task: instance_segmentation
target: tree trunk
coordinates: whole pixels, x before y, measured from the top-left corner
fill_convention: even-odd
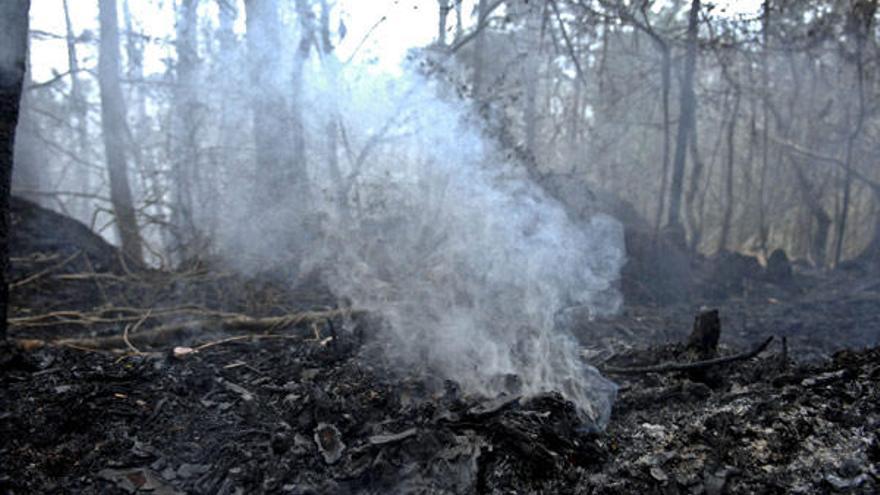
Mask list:
[[[539,80],[539,56],[542,42],[540,30],[541,10],[539,5],[534,2],[523,7],[526,23],[525,35],[529,49],[523,67],[524,71],[523,78],[525,82],[525,106],[524,110],[525,142],[526,151],[532,160],[536,155],[537,135],[538,123],[537,100]]]
[[[671,138],[670,107],[671,69],[672,65],[669,45],[664,43],[661,48],[662,52],[662,93],[661,97],[663,118],[663,146],[662,169],[660,181],[660,189],[659,202],[656,213],[655,220],[655,237],[659,234],[663,213],[665,206],[669,171],[670,145]]]
[[[795,173],[796,178],[799,184],[801,193],[807,207],[815,222],[815,231],[811,232],[812,236],[810,251],[815,266],[819,268],[824,268],[826,264],[827,245],[832,221],[830,217],[821,204],[821,199],[807,178],[804,172],[801,164],[795,163],[792,158],[792,163]]]
[[[317,33],[312,11],[308,0],[295,0],[296,10],[302,30],[302,35],[294,56],[290,115],[292,126],[290,137],[293,143],[292,155],[293,159],[292,167],[287,170],[285,182],[289,188],[288,193],[292,192],[298,199],[300,204],[308,204],[311,193],[308,182],[306,150],[307,149],[305,123],[302,111],[303,104],[304,72],[304,67],[313,46],[318,49]],[[308,208],[300,208],[304,213]]]
[[[194,188],[197,180],[199,134],[197,113],[199,106],[196,94],[197,86],[198,43],[197,30],[197,0],[183,0],[180,4],[180,10],[177,22],[176,49],[178,58],[176,67],[177,83],[175,90],[175,144],[173,167],[174,189],[172,225],[175,231],[173,252],[181,260],[190,259],[198,248],[197,241],[198,237],[195,216]]]
[[[330,102],[331,110],[325,129],[326,137],[326,146],[328,171],[335,188],[333,192],[333,202],[338,208],[343,222],[347,224],[351,218],[350,213],[347,194],[348,188],[340,167],[339,158],[339,148],[338,143],[340,114],[336,102]],[[321,0],[321,21],[320,25],[322,61],[332,94],[338,91],[338,81],[340,64],[335,54],[330,38],[330,7],[327,0]]]
[[[680,103],[680,112],[670,195],[670,206],[668,220],[669,225],[677,231],[681,229],[681,211],[685,166],[689,135],[694,126],[696,105],[696,99],[694,91],[694,77],[696,66],[697,50],[698,16],[700,8],[700,0],[692,0],[689,17],[686,54]]]
[[[140,265],[143,261],[141,239],[139,234],[129,181],[124,145],[126,128],[125,106],[120,83],[120,58],[117,5],[115,0],[99,0],[100,37],[99,58],[99,80],[102,114],[102,126],[110,183],[110,194],[122,250],[131,260]]]
[[[8,270],[9,258],[8,247],[10,232],[9,205],[13,163],[15,132],[18,120],[20,102],[27,61],[29,0],[3,0],[0,4],[0,339],[6,339],[9,287]]]
[[[741,94],[738,88],[735,92],[735,96],[733,112],[727,128],[727,149],[726,166],[725,189],[725,203],[718,249],[720,251],[726,249],[727,247],[734,207],[733,203],[734,195],[734,169],[735,147],[735,131],[740,108]]]
[[[457,1],[457,0],[453,2],[456,15],[456,22],[455,41],[457,41],[461,38],[463,31],[462,1]]]
[[[479,0],[477,25],[475,29],[479,30],[474,41],[474,63],[472,84],[473,88],[472,92],[475,99],[479,101],[482,98],[485,69],[484,71],[485,31],[484,24],[489,11],[489,0]]]
[[[79,75],[80,70],[74,29],[71,21],[68,0],[63,0],[63,6],[65,21],[68,64],[70,71],[71,88],[70,95],[70,108],[75,121],[76,135],[76,152],[79,157],[86,158],[89,148],[88,123],[88,107],[83,92]],[[80,198],[78,209],[80,218],[86,218],[92,213],[92,201],[87,198]],[[91,179],[91,171],[86,168],[81,172],[82,180],[80,187],[83,192],[90,193],[92,188]]]
[[[851,198],[852,175],[854,149],[861,133],[866,115],[864,62],[863,58],[864,47],[872,27],[874,17],[877,10],[877,0],[871,1],[855,2],[848,18],[848,31],[855,40],[856,74],[856,103],[857,107],[855,123],[851,123],[848,114],[845,122],[847,133],[846,155],[844,167],[845,171],[843,199],[837,232],[834,256],[835,267],[841,260]]]
[[[446,46],[446,41],[447,21],[451,8],[448,0],[438,0],[439,13],[439,17],[437,41],[438,45],[442,46]]]
[[[762,7],[762,40],[761,59],[762,113],[762,149],[761,170],[759,175],[758,188],[758,235],[760,252],[766,258],[768,250],[768,241],[769,231],[767,220],[765,195],[769,160],[769,130],[770,124],[769,111],[770,107],[769,80],[769,45],[770,9],[770,0],[764,0]]]
[[[299,87],[300,67],[294,68],[294,80],[292,86],[284,83],[291,80],[283,75],[279,54],[283,52],[281,29],[277,0],[247,0],[245,4],[247,39],[252,87],[257,89],[253,104],[253,127],[257,164],[253,206],[255,212],[259,213],[281,204],[290,205],[289,197],[298,202],[305,201],[304,192],[305,167],[301,121],[292,116],[285,94],[292,94],[295,99],[299,97]],[[300,58],[301,45],[295,56]],[[297,11],[301,7],[298,0]],[[295,60],[293,65],[301,65]]]

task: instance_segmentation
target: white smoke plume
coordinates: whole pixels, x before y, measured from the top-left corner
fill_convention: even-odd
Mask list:
[[[322,83],[324,72],[307,75],[309,103],[303,110],[316,149],[310,156],[311,196],[306,213],[299,197],[267,214],[223,229],[231,243],[235,239],[237,259],[255,259],[261,265],[277,257],[277,249],[297,244],[304,272],[318,268],[336,295],[350,299],[355,307],[380,314],[387,325],[383,331],[389,359],[403,367],[458,382],[466,393],[493,397],[503,392],[527,396],[556,390],[575,403],[586,416],[600,424],[606,422],[616,388],[581,360],[577,343],[560,322],[566,309],[576,307],[595,315],[615,312],[621,299],[614,285],[624,259],[622,226],[610,217],[596,216],[583,225],[570,220],[561,206],[530,181],[523,167],[510,162],[487,140],[462,101],[443,101],[436,85],[413,73],[391,76],[348,67],[336,84]],[[339,108],[342,141],[338,172],[328,168],[327,157],[320,154],[322,131]],[[310,219],[310,235],[300,235],[303,217]],[[242,237],[258,235],[261,243],[240,242]]]

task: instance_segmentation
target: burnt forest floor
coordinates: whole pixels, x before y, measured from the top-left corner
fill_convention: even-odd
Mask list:
[[[747,350],[771,336],[775,340],[755,357],[692,372],[608,373],[620,386],[610,423],[602,433],[584,427],[572,406],[553,394],[527,399],[480,400],[463,395],[453,383],[435,383],[388,367],[375,351],[375,318],[342,306],[308,279],[297,289],[285,288],[285,274],[273,273],[245,279],[215,267],[195,265],[182,272],[135,271],[123,263],[113,249],[58,216],[16,202],[13,211],[13,279],[9,345],[3,350],[0,375],[0,493],[704,493],[876,493],[880,487],[880,287],[876,277],[858,273],[800,274],[783,286],[751,281],[725,297],[674,304],[632,304],[615,318],[582,323],[577,330],[587,360],[606,370],[692,361],[683,345],[696,312],[704,306],[721,310],[721,357]]]

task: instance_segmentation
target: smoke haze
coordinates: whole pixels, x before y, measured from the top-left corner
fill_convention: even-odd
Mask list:
[[[351,300],[354,306],[382,315],[386,325],[382,334],[388,358],[407,369],[460,383],[466,393],[493,396],[503,393],[530,395],[556,390],[572,401],[592,420],[606,422],[615,387],[581,361],[578,344],[563,325],[565,309],[577,308],[595,315],[616,312],[622,300],[614,285],[624,260],[623,229],[612,217],[596,216],[583,225],[572,222],[561,206],[530,181],[523,167],[509,162],[486,138],[463,102],[441,100],[437,86],[412,72],[402,77],[377,74],[373,68],[349,69],[341,77],[337,90],[327,84],[308,86],[305,112],[308,128],[321,129],[336,107],[345,109],[342,132],[346,140],[338,172],[327,167],[326,161],[311,160],[312,196],[306,200],[296,196],[267,212],[222,226],[223,237],[245,269],[290,261],[278,253],[294,251],[302,261],[301,274],[318,268],[335,293]],[[243,189],[232,194],[245,203],[249,193]],[[324,80],[317,74],[306,76],[305,81]]]

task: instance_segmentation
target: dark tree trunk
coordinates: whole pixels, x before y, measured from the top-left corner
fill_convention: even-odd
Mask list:
[[[679,124],[673,166],[673,170],[668,221],[669,225],[677,231],[681,230],[681,212],[685,166],[689,135],[692,131],[694,126],[696,103],[694,91],[694,76],[696,65],[697,52],[698,16],[700,8],[700,0],[693,0],[690,9],[687,40],[687,48],[681,93]]]
[[[116,0],[99,0],[100,36],[99,59],[99,79],[102,115],[102,129],[109,175],[111,201],[116,217],[116,223],[121,243],[122,251],[135,263],[142,264],[143,257],[140,235],[138,229],[129,180],[125,152],[125,133],[127,128],[124,101],[120,83],[120,58],[117,5]]]
[[[0,338],[6,338],[9,288],[8,271],[9,256],[8,249],[10,220],[9,219],[9,205],[12,174],[15,132],[19,114],[19,107],[27,59],[27,42],[29,19],[28,15],[30,0],[3,0],[0,4]]]

